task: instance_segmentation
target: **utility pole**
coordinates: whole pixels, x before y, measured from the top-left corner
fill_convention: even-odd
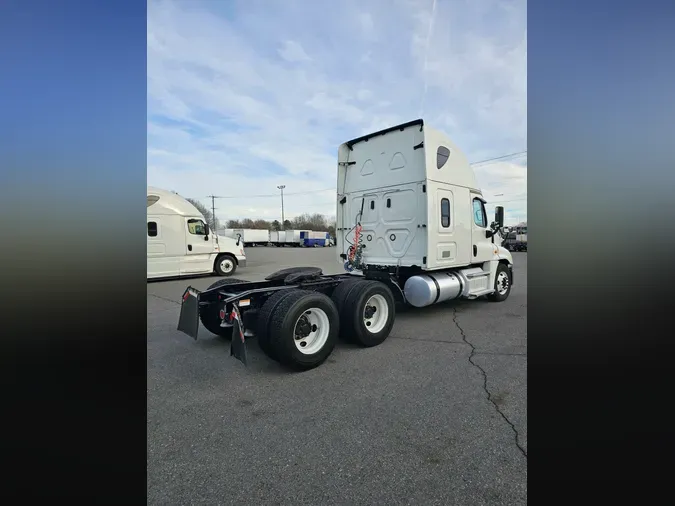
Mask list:
[[[221,198],[223,197],[212,195],[211,195],[207,197],[211,198],[212,202],[212,223],[211,225],[215,231],[217,227],[216,226],[215,203],[215,199],[217,198]]]
[[[284,225],[285,218],[284,215],[284,208],[283,191],[285,187],[285,185],[280,185],[276,187],[281,190],[281,211],[282,219],[281,226],[281,230],[285,230]]]

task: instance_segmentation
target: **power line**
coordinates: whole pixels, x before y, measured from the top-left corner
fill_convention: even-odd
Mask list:
[[[219,198],[253,198],[266,198],[273,197],[277,198],[280,194],[261,194],[259,195],[235,196],[224,196]],[[301,195],[321,192],[328,191],[334,191],[335,187],[331,188],[298,192],[284,193],[285,196],[292,195]]]
[[[527,150],[524,150],[526,151],[517,152],[506,155],[501,156],[487,159],[476,162],[471,163],[472,166],[483,164],[489,162],[498,161],[504,159],[510,158],[527,154]]]

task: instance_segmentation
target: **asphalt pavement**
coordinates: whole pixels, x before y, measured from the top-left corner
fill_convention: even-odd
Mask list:
[[[253,337],[248,343],[249,367],[230,357],[229,343],[201,328],[198,342],[176,330],[180,297],[188,284],[203,290],[217,278],[211,277],[155,282],[147,284],[148,408],[148,504],[327,505],[405,504],[416,505],[525,505],[527,496],[527,418],[526,413],[527,323],[527,253],[514,253],[515,284],[508,300],[500,304],[483,301],[452,301],[421,309],[399,311],[391,336],[380,346],[366,349],[340,342],[326,363],[311,371],[291,373],[263,355]],[[239,269],[234,277],[257,281],[279,268],[304,265],[321,267],[325,273],[341,273],[335,249],[247,248],[248,267]]]

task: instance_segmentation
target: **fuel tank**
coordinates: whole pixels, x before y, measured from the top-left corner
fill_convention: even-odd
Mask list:
[[[407,280],[404,286],[404,292],[407,302],[414,307],[423,307],[449,300],[459,297],[462,292],[462,284],[458,276],[452,272],[446,272],[444,273],[433,273],[413,276]]]

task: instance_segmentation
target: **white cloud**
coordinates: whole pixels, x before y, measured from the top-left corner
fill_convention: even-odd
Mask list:
[[[335,215],[334,190],[316,191],[335,188],[337,146],[349,138],[419,117],[423,90],[427,85],[423,115],[429,123],[444,131],[475,161],[526,149],[526,4],[524,0],[437,0],[433,31],[427,52],[426,45],[433,0],[332,0],[269,2],[265,0],[232,0],[224,3],[201,0],[148,1],[148,182],[207,202],[207,194],[242,197],[217,201],[217,214],[224,219],[243,216],[275,218],[280,214],[279,184],[286,184],[285,212],[288,217],[305,211]],[[507,216],[526,217],[526,181],[524,160],[514,160],[477,167],[476,175],[485,195],[491,200],[506,201]],[[262,193],[270,198],[251,198]]]
[[[283,44],[279,51],[280,56],[285,60],[289,62],[300,62],[312,60],[306,53],[303,47],[300,43],[290,40],[286,40]]]

